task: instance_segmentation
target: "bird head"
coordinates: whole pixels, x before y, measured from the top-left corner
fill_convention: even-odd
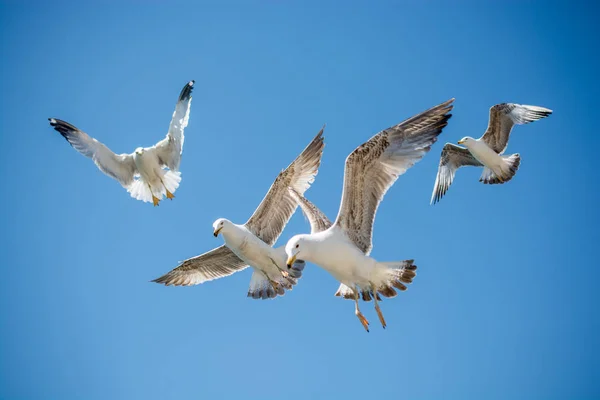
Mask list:
[[[138,147],[137,149],[136,147],[135,154],[136,154],[141,156],[144,152],[144,149],[140,147]]]
[[[468,136],[463,138],[456,143],[461,144],[463,144],[468,146],[474,139]]]
[[[222,230],[227,226],[231,222],[223,218],[218,218],[213,224],[213,233],[214,237],[217,237]]]
[[[306,242],[303,235],[296,235],[290,239],[286,245],[285,250],[287,257],[286,263],[288,268],[291,268],[299,256],[301,252],[306,250],[305,247]]]

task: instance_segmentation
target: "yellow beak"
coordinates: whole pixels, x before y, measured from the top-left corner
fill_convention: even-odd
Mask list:
[[[291,268],[293,264],[296,260],[296,255],[292,255],[294,256],[288,258],[286,263],[288,268]]]
[[[465,143],[464,142],[463,140],[460,140],[456,143],[461,144]]]
[[[221,227],[217,229],[213,232],[214,237],[217,237],[219,233],[222,229],[224,227]]]

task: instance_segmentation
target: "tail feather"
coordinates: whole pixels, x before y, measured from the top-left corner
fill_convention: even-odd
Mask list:
[[[126,189],[134,199],[140,200],[144,202],[152,202],[152,196],[153,194],[148,185],[142,178],[138,178]]]
[[[484,167],[482,174],[479,181],[485,184],[502,184],[511,180],[514,176],[519,168],[520,164],[520,156],[519,153],[508,156],[502,156],[503,162],[501,169],[501,175],[496,174],[494,171],[487,167]]]
[[[182,172],[178,171],[167,170],[164,174],[162,179],[163,179],[164,186],[169,192],[174,193],[177,189],[179,185],[182,178],[181,177],[181,173]]]
[[[404,284],[410,284],[416,276],[416,272],[417,266],[413,264],[415,260],[405,260],[398,262],[380,262],[379,264],[383,266],[384,270],[387,275],[387,279],[385,279],[381,285],[377,288],[377,292],[383,296],[389,298],[394,297],[398,294],[394,288],[404,291],[408,288]]]
[[[251,278],[247,296],[256,299],[271,299],[285,294],[285,290],[292,290],[293,286],[297,284],[297,280],[290,275],[288,278],[281,276],[271,280],[268,279],[264,272],[255,269]]]

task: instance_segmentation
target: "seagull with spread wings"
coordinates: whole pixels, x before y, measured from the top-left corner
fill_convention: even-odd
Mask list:
[[[452,99],[380,132],[352,152],[346,159],[342,200],[336,221],[326,229],[327,223],[320,216],[312,219],[321,221],[319,226],[311,221],[312,233],[293,236],[285,246],[288,269],[299,260],[316,264],[331,273],[341,284],[336,295],[355,300],[355,314],[368,332],[369,323],[359,309],[359,296],[366,300],[373,299],[380,322],[385,329],[386,323],[378,303],[379,294],[385,297],[394,297],[398,293],[393,289],[406,290],[405,283],[410,283],[415,275],[416,267],[412,260],[381,262],[371,258],[373,224],[377,209],[386,192],[398,178],[427,154],[451,116]]]
[[[453,181],[457,169],[463,166],[472,166],[483,167],[483,172],[479,181],[485,184],[502,184],[512,179],[519,167],[521,158],[518,153],[507,156],[502,155],[506,149],[511,131],[514,125],[526,124],[549,116],[553,111],[543,107],[510,103],[502,103],[491,107],[488,128],[481,138],[475,139],[467,136],[457,142],[466,145],[466,149],[447,142],[442,151],[438,171],[431,199],[431,204],[439,202],[449,188]]]
[[[168,199],[174,199],[174,194],[181,180],[179,168],[184,140],[184,130],[188,124],[194,81],[192,80],[185,85],[180,94],[166,137],[154,146],[145,148],[137,148],[132,154],[115,154],[108,147],[67,122],[54,118],[49,118],[50,124],[57,131],[78,151],[85,156],[91,158],[100,170],[109,176],[115,179],[136,199],[146,202],[152,201],[155,207],[165,194]]]
[[[256,299],[274,298],[278,295],[284,295],[286,289],[291,290],[301,276],[305,263],[299,260],[286,269],[286,257],[284,247],[272,248],[298,206],[297,202],[288,190],[288,186],[293,188],[302,195],[310,186],[318,171],[324,146],[323,129],[320,131],[298,157],[284,170],[278,176],[254,213],[246,223],[241,226],[223,218],[218,219],[213,223],[214,236],[223,235],[226,244],[206,253],[184,261],[176,268],[152,282],[168,285],[189,286],[228,276],[249,266],[254,268],[247,296]]]

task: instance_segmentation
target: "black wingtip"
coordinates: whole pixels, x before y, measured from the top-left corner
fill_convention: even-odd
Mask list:
[[[195,80],[191,80],[184,86],[181,92],[179,97],[179,101],[187,101],[191,96],[195,82]]]

